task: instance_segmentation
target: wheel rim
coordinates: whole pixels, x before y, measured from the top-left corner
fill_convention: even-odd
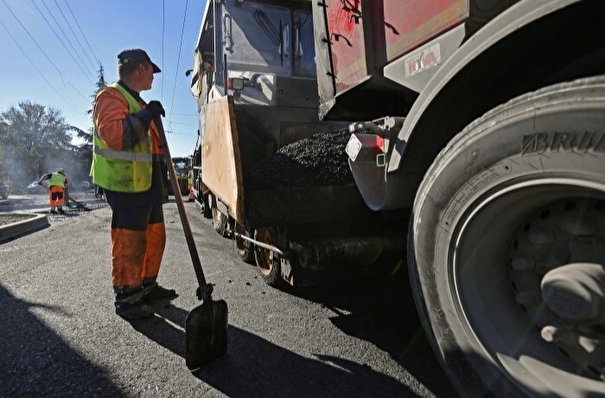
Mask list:
[[[273,252],[269,250],[255,246],[255,252],[256,262],[258,267],[260,271],[263,275],[269,275],[274,267],[274,259]],[[269,231],[265,228],[257,229],[255,236],[256,240],[270,245],[272,243]]]
[[[605,266],[605,249],[588,251],[587,247],[605,247],[605,187],[599,184],[583,183],[578,180],[544,179],[513,184],[476,200],[457,222],[448,257],[449,283],[468,338],[473,340],[484,350],[480,354],[497,367],[513,375],[528,395],[536,394],[535,388],[542,388],[567,397],[583,396],[588,391],[603,391],[603,382],[605,350],[601,347],[605,341],[605,325],[582,326],[572,325],[554,314],[542,300],[540,282],[548,271],[573,261],[597,263]],[[581,245],[570,245],[580,240]]]

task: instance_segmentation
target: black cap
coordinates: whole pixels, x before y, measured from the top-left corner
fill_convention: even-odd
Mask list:
[[[118,56],[118,65],[133,64],[137,64],[145,62],[150,63],[153,67],[153,73],[157,73],[161,72],[160,68],[152,62],[150,58],[144,50],[140,49],[128,49],[121,52]]]

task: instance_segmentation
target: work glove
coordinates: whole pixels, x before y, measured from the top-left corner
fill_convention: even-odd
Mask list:
[[[153,100],[155,101],[150,101],[145,109],[151,112],[152,118],[153,120],[161,115],[165,117],[165,111],[162,105],[159,101]]]
[[[165,112],[160,102],[155,100],[149,102],[145,108],[138,112],[132,115],[140,120],[144,124],[145,128],[145,132],[149,127],[151,120],[155,119],[161,115],[165,117]],[[141,139],[145,138],[145,135],[141,135],[140,137],[137,137],[137,141],[132,144],[138,143]]]

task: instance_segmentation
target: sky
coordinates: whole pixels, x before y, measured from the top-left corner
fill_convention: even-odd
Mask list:
[[[190,91],[190,79],[184,75],[186,71],[193,68],[194,53],[207,0],[0,0],[0,113],[25,101],[50,107],[59,111],[67,123],[88,132],[93,125],[87,112],[92,108],[92,98],[98,79],[99,64],[103,66],[105,79],[108,84],[117,80],[117,54],[128,48],[143,48],[162,72],[155,75],[152,89],[140,94],[145,101],[160,100],[167,114],[163,121],[172,157],[192,155],[197,141],[197,108],[195,100]]]

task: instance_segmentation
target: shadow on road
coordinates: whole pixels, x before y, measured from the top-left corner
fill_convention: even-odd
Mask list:
[[[227,356],[191,373],[202,381],[230,397],[268,397],[272,396],[305,397],[365,396],[380,397],[413,397],[417,395],[404,384],[369,367],[341,358],[318,355],[308,358],[294,353],[237,327],[229,326],[228,333],[228,351]],[[161,317],[157,316],[152,320],[132,322],[134,328],[159,344],[184,358],[185,346],[185,335],[184,328],[187,311],[171,306],[163,309],[156,310]]]
[[[406,397],[418,396],[405,383],[376,371],[367,366],[341,358],[315,354],[310,358],[301,356],[246,331],[229,325],[227,356],[193,373],[199,379],[231,397],[260,397],[277,396],[300,397],[333,397],[337,396]],[[333,323],[345,333],[370,342],[387,352],[415,378],[438,397],[453,397],[457,395],[435,357],[424,334],[404,278],[397,276],[385,281],[353,285],[319,286],[297,294],[306,299],[320,303],[334,311]],[[159,315],[152,320],[132,324],[134,328],[167,349],[184,358],[185,348],[185,320],[188,312],[172,305],[154,308]]]
[[[425,335],[414,302],[405,265],[401,263],[395,266],[390,276],[361,281],[342,283],[336,280],[332,282],[305,289],[288,289],[288,292],[310,301],[324,305],[334,313],[331,322],[346,334],[369,342],[386,352],[414,377],[439,397],[457,397],[457,393],[444,372]]]
[[[48,311],[61,311],[60,307],[40,303],[23,301],[15,297],[0,284],[0,310],[2,314],[2,322],[0,322],[0,397],[80,397],[91,396],[128,397],[118,387],[114,385],[105,371],[87,360],[31,313],[32,309],[41,307]]]

